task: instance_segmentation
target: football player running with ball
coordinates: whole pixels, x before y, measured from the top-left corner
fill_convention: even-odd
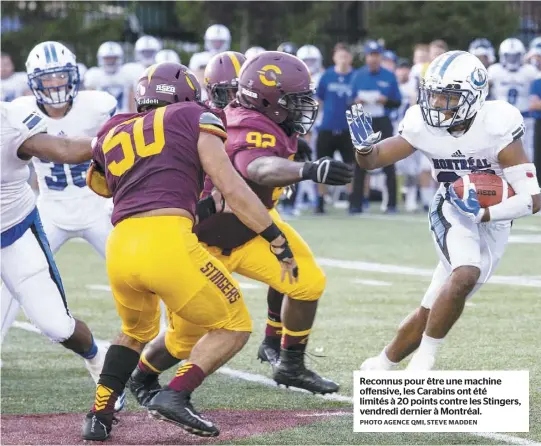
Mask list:
[[[370,118],[360,106],[354,106],[347,114],[352,140],[356,149],[356,159],[361,167],[370,170],[394,163],[419,150],[430,160],[433,178],[441,184],[429,212],[430,227],[440,260],[419,308],[412,312],[400,326],[395,337],[378,356],[367,359],[361,366],[361,370],[389,370],[415,351],[407,369],[428,370],[433,368],[437,352],[445,337],[462,313],[466,301],[490,278],[503,255],[508,239],[512,220],[537,213],[541,206],[541,198],[535,167],[526,156],[521,140],[524,133],[523,119],[519,110],[504,101],[485,101],[488,91],[488,72],[477,57],[462,51],[450,51],[436,58],[430,65],[421,84],[418,104],[408,110],[399,130],[399,135],[380,141],[380,134],[372,131]],[[504,178],[517,194],[487,208],[481,208],[474,183],[465,184],[463,196],[459,196],[452,185],[456,180],[475,171],[485,171]]]
[[[265,52],[245,62],[239,74],[237,100],[225,108],[228,130],[227,153],[233,165],[264,204],[273,220],[286,235],[302,272],[297,283],[284,282],[268,248],[256,233],[234,215],[222,212],[223,202],[215,202],[211,194],[213,186],[212,178],[207,178],[204,195],[209,206],[206,219],[201,219],[194,229],[199,239],[215,257],[223,263],[228,270],[267,284],[279,295],[277,317],[280,312],[282,294],[288,295],[283,304],[283,320],[270,325],[275,342],[268,346],[272,350],[273,378],[277,383],[301,388],[323,394],[338,391],[339,385],[304,367],[304,354],[315,316],[319,299],[325,290],[326,278],[305,241],[292,227],[282,220],[274,207],[284,187],[308,179],[329,184],[346,184],[352,180],[353,169],[346,164],[326,158],[313,162],[293,162],[297,146],[298,134],[307,134],[316,117],[318,106],[311,96],[312,90],[310,76],[305,64],[296,57],[282,52]],[[130,389],[141,405],[146,405],[152,390],[159,389],[158,374],[189,355],[198,339],[205,335],[204,327],[198,327],[178,315],[172,315],[165,338],[153,343],[143,355],[140,363],[130,382]],[[213,96],[213,103],[221,102]]]
[[[205,332],[192,348],[187,361],[168,385],[155,394],[148,407],[154,417],[174,423],[191,433],[202,436],[217,436],[219,429],[195,410],[190,401],[192,392],[212,373],[236,354],[247,342],[253,326],[238,284],[220,261],[201,246],[192,230],[197,213],[197,205],[205,172],[227,200],[235,215],[262,240],[269,255],[269,263],[276,264],[280,276],[289,283],[296,283],[300,274],[285,235],[272,220],[266,208],[231,165],[224,147],[227,134],[220,118],[199,102],[201,90],[197,79],[185,66],[174,63],[151,65],[140,78],[136,92],[138,114],[118,115],[106,123],[99,133],[93,151],[93,164],[86,181],[97,194],[114,197],[112,220],[114,228],[108,240],[106,266],[118,312],[122,321],[122,332],[109,348],[95,394],[95,402],[83,425],[83,439],[103,441],[108,438],[113,424],[113,406],[138,362],[141,351],[159,332],[159,300],[163,300],[171,313]],[[174,337],[172,349],[180,349]]]

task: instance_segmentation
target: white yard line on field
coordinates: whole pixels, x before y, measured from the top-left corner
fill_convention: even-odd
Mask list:
[[[541,235],[531,235],[519,234],[515,235],[511,234],[509,238],[509,243],[524,244],[541,244]]]
[[[390,274],[399,274],[420,277],[427,277],[431,278],[433,274],[434,269],[412,267],[408,266],[350,260],[345,260],[325,258],[316,258],[320,265],[324,266],[350,270],[365,271]],[[488,283],[541,288],[541,280],[528,276],[498,276],[496,275],[491,277]]]
[[[270,387],[278,387],[275,381],[265,376],[248,372],[233,369],[223,365],[217,372],[224,375],[237,379],[256,383]],[[536,442],[531,440],[504,434],[494,433],[467,433],[471,435],[515,445],[540,445]],[[353,404],[353,397],[337,394],[329,394],[327,395],[314,395],[315,397],[326,400],[335,401]],[[32,332],[39,333],[38,329],[32,325],[26,322],[15,321],[13,327]],[[309,394],[311,393],[301,389],[280,387],[281,390],[299,392]],[[340,416],[351,415],[350,413],[338,412],[329,412],[329,416]],[[328,416],[323,412],[309,415],[312,416]],[[96,343],[106,342],[96,339]]]
[[[386,286],[390,286],[393,284],[390,282],[383,281],[368,279],[353,279],[351,282],[355,284],[359,284],[371,286],[379,286],[381,287]]]

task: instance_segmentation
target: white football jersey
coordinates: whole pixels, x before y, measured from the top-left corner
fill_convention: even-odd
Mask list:
[[[66,230],[80,230],[89,227],[103,214],[105,206],[105,199],[97,195],[86,186],[86,174],[90,162],[79,164],[58,164],[33,158],[33,162],[37,177],[40,191],[38,202],[40,213],[45,214],[59,227]],[[53,119],[45,116],[49,134],[60,136],[83,136],[94,137],[103,124],[114,114],[116,106],[116,99],[106,92],[89,90],[79,92],[75,98],[72,107],[66,115],[60,119]],[[24,104],[29,107],[36,106],[35,98],[27,96],[18,99],[14,102]]]
[[[489,80],[491,87],[490,94],[492,99],[505,101],[518,108],[520,112],[524,113],[528,112],[529,106],[530,87],[532,82],[540,75],[534,66],[527,64],[521,66],[519,70],[515,71],[510,71],[504,68],[500,63],[496,63],[488,67]]]
[[[1,122],[0,142],[1,152],[1,198],[0,203],[1,217],[1,232],[7,230],[24,220],[35,207],[36,197],[28,183],[30,173],[29,166],[30,160],[22,160],[17,154],[19,148],[30,134],[43,131],[44,117],[32,107],[14,103],[0,102]]]
[[[117,113],[129,113],[129,101],[130,87],[133,81],[132,77],[127,76],[126,71],[120,70],[113,74],[106,73],[101,67],[93,67],[87,71],[84,80],[85,89],[104,91],[114,96],[117,101]]]
[[[142,64],[138,62],[131,62],[123,65],[119,72],[124,79],[126,79],[127,84],[129,88],[134,88],[137,84],[140,77],[143,73],[147,67]]]
[[[9,78],[0,80],[0,95],[1,101],[8,102],[12,101],[16,98],[22,96],[29,88],[28,83],[28,79],[26,73],[22,72],[13,73]]]
[[[518,109],[503,101],[487,101],[477,114],[469,130],[464,134],[458,137],[454,137],[445,129],[435,128],[427,125],[423,118],[420,106],[415,104],[407,112],[400,126],[399,134],[429,159],[433,178],[440,183],[452,183],[460,177],[475,171],[487,171],[503,177],[498,158],[499,152],[515,140],[522,137],[524,133],[524,125],[523,118]]]

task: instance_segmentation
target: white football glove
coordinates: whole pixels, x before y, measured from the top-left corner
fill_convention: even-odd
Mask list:
[[[374,143],[375,145],[381,138],[381,132],[374,133],[372,127],[372,119],[371,115],[365,112],[361,104],[356,104],[351,107],[351,111],[346,111],[346,116],[350,132],[352,142],[357,152],[362,155],[367,155],[372,152]]]

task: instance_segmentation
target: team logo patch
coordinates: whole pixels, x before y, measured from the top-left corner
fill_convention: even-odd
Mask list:
[[[156,91],[157,93],[174,94],[176,93],[176,89],[175,86],[164,84],[158,84],[156,87]]]
[[[476,68],[471,74],[469,81],[473,88],[479,90],[483,89],[486,85],[488,80],[487,72],[479,68]]]
[[[261,70],[257,71],[260,74],[259,79],[262,84],[266,86],[278,86],[278,75],[282,74],[281,70],[278,66],[270,64],[272,65],[265,65]]]
[[[248,96],[256,99],[258,98],[258,94],[255,92],[249,90],[245,88],[242,88],[241,91],[241,93]]]

